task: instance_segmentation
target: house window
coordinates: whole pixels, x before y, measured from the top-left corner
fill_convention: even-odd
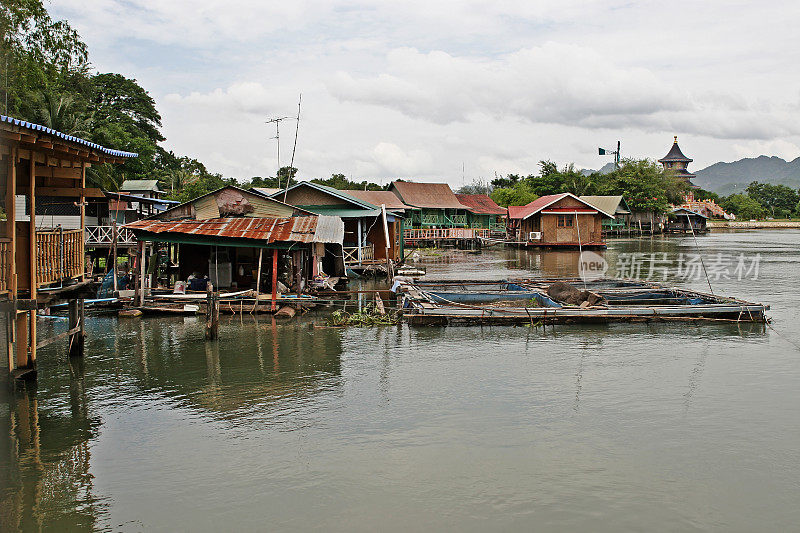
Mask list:
[[[567,227],[573,227],[573,219],[571,215],[558,215],[557,226],[562,228]]]

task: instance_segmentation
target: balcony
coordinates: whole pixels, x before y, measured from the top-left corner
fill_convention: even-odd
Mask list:
[[[347,246],[343,247],[344,255],[344,261],[346,265],[357,264],[374,261],[374,245],[370,244],[369,245],[360,247],[353,247]],[[360,258],[359,255],[359,249],[360,251]]]
[[[37,286],[41,286],[59,282],[65,279],[76,278],[83,274],[84,256],[84,238],[82,229],[66,230],[58,230],[36,231],[36,280]]]
[[[116,228],[116,242],[118,246],[123,246],[127,247],[137,245],[137,240],[132,231],[124,226],[86,226],[85,242],[86,246],[97,247],[111,247],[114,242],[114,232]]]

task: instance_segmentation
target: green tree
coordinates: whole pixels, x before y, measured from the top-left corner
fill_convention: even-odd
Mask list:
[[[493,187],[490,183],[477,179],[471,183],[463,186],[459,188],[456,192],[460,194],[484,194],[489,195],[491,192]]]
[[[726,212],[730,212],[735,214],[737,218],[745,220],[756,219],[760,219],[765,217],[767,213],[766,209],[758,201],[746,194],[737,193],[721,199],[720,205]]]
[[[338,173],[333,173],[330,178],[326,179],[315,178],[311,180],[312,182],[341,190],[370,190],[372,191],[385,190],[385,188],[378,184],[364,180],[360,182],[356,182],[348,179],[344,174]]]
[[[595,194],[618,194],[623,195],[631,208],[636,211],[653,211],[657,213],[666,213],[670,203],[678,203],[682,195],[688,188],[688,184],[683,180],[677,177],[671,172],[665,172],[660,164],[648,159],[624,159],[620,167],[607,175],[602,185],[595,189]]]
[[[44,90],[35,95],[35,105],[32,109],[33,121],[47,127],[57,130],[66,134],[81,137],[88,137],[92,129],[92,116],[83,108],[79,108],[74,96],[66,94],[57,94],[50,90]]]
[[[493,201],[502,207],[513,206],[518,206],[525,205],[535,200],[538,196],[533,189],[528,181],[523,181],[515,184],[511,187],[501,188],[495,188],[490,195]]]
[[[795,208],[800,200],[797,191],[785,185],[777,185],[752,181],[746,189],[748,196],[761,204],[773,217],[778,216],[789,216]]]

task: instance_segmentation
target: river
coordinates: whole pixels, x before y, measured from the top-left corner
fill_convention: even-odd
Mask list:
[[[772,328],[749,324],[624,324],[585,326],[328,329],[319,313],[277,324],[269,317],[223,316],[219,343],[203,341],[203,322],[196,317],[132,319],[93,316],[87,323],[86,358],[67,362],[63,347],[51,345],[39,353],[39,386],[13,392],[2,382],[0,441],[0,530],[212,531],[295,530],[345,531],[456,530],[728,531],[795,530],[800,522],[800,310],[800,230],[751,230],[687,237],[612,240],[603,255],[616,271],[653,252],[668,280],[708,291],[706,276],[684,280],[677,269],[700,249],[715,292],[771,304]],[[578,253],[488,249],[478,254],[458,253],[425,260],[430,278],[469,279],[576,274]],[[746,253],[749,268],[758,253],[758,279],[721,275],[716,257]],[[64,330],[62,320],[41,319],[40,336]]]

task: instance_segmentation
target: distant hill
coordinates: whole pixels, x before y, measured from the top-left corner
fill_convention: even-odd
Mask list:
[[[796,189],[800,187],[800,157],[788,162],[777,156],[762,156],[755,158],[747,158],[729,163],[719,162],[694,173],[698,176],[692,181],[697,185],[705,189],[726,195],[743,190],[751,181],[759,181],[786,185]]]
[[[601,174],[606,174],[612,172],[615,168],[614,163],[609,162],[602,166],[598,171],[591,169],[582,169],[580,172],[586,176],[588,176],[593,173],[598,172]]]

